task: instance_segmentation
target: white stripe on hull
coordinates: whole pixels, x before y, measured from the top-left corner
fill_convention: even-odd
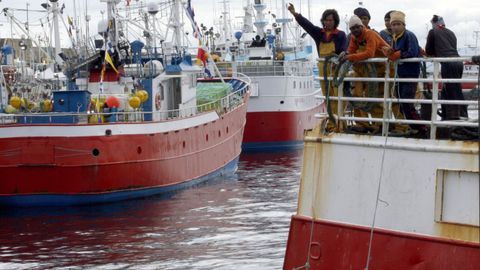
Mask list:
[[[214,112],[207,113],[188,118],[161,122],[139,123],[132,122],[128,123],[102,124],[68,125],[57,125],[53,124],[41,125],[13,125],[0,127],[0,139],[7,138],[32,137],[78,137],[105,136],[106,130],[111,130],[111,135],[124,135],[147,134],[168,132],[193,127],[219,119],[218,114]]]

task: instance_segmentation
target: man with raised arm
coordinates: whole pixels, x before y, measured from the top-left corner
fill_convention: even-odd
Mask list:
[[[291,4],[289,4],[288,9],[300,26],[312,37],[316,44],[319,57],[326,57],[335,54],[339,55],[341,53],[346,50],[346,34],[337,28],[340,22],[339,15],[335,9],[328,9],[323,12],[321,20],[322,27],[315,26],[307,19],[295,11],[295,7]],[[332,64],[328,64],[323,61],[319,61],[318,65],[320,78],[323,79],[325,66],[326,65],[328,77],[332,73],[333,68]],[[329,96],[338,96],[337,88],[330,84],[329,87]],[[337,111],[337,101],[331,101],[331,110],[334,115]],[[327,131],[333,131],[335,126],[330,120],[327,125]],[[324,95],[326,95],[326,82],[322,80],[321,83],[321,87]]]

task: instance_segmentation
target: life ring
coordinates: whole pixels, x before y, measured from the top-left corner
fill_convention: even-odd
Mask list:
[[[156,110],[160,110],[161,106],[161,97],[160,92],[157,92],[155,96],[155,106]]]

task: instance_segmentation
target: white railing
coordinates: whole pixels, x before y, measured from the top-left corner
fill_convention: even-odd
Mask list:
[[[268,76],[313,76],[313,68],[310,61],[283,61],[261,60],[247,60],[249,61],[227,62],[220,62],[216,64],[221,73],[226,76],[230,76],[236,72],[244,74],[251,77]]]
[[[427,78],[390,78],[389,69],[389,60],[385,58],[373,58],[363,61],[365,63],[386,63],[386,68],[385,77],[345,77],[343,81],[356,82],[384,82],[384,86],[383,97],[345,97],[343,94],[343,84],[339,85],[338,90],[338,97],[330,96],[329,99],[338,101],[337,112],[338,120],[365,122],[382,122],[382,136],[386,136],[388,132],[388,127],[387,123],[412,124],[430,125],[430,139],[436,139],[437,126],[452,127],[478,127],[478,117],[475,122],[467,121],[443,121],[437,119],[437,112],[438,106],[443,104],[450,105],[467,105],[476,106],[480,102],[469,100],[440,100],[438,95],[439,93],[439,83],[478,83],[478,78],[446,79],[440,77],[440,64],[443,62],[459,62],[472,61],[472,57],[454,57],[450,58],[412,58],[399,60],[399,62],[433,62],[433,75]],[[402,99],[395,97],[390,97],[390,85],[396,82],[407,82],[428,83],[432,83],[432,99]],[[392,119],[392,103],[402,103],[431,104],[432,109],[431,112],[430,120]],[[372,102],[383,103],[383,118],[345,116],[343,102],[350,102]],[[323,81],[325,77],[321,76],[316,78]],[[326,78],[332,83],[332,77]],[[323,95],[316,98],[325,99]],[[325,61],[322,57],[317,61]],[[317,115],[317,117],[325,117],[325,115]]]
[[[220,99],[199,105],[180,109],[152,112],[148,112],[139,110],[124,112],[99,112],[65,113],[57,112],[35,113],[0,114],[0,125],[13,124],[50,124],[54,123],[69,124],[87,124],[92,116],[101,119],[106,119],[108,123],[129,122],[143,122],[146,115],[151,115],[153,119],[158,119],[155,121],[165,121],[191,117],[201,113],[215,111],[220,115],[232,110],[244,103],[249,86],[251,82],[249,78],[242,74],[238,74],[241,79],[244,83],[243,87],[235,91]],[[64,121],[59,122],[60,117]]]

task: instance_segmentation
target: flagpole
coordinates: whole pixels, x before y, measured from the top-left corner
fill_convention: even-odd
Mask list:
[[[199,39],[200,43],[199,42],[199,47],[206,52],[208,52],[208,49],[202,44],[200,40],[201,36],[201,32],[199,30],[198,25],[197,25],[192,17],[191,11],[189,11],[187,7],[184,6],[184,9],[187,15],[187,16],[191,23],[194,30],[197,34],[197,39]],[[220,79],[223,83],[225,83],[224,79],[219,70],[217,66],[213,60],[210,53],[208,53],[207,62],[207,63],[211,62],[213,64],[214,70],[218,75]],[[191,10],[190,0],[189,2],[188,0],[188,4]],[[206,63],[204,68],[207,68]]]

